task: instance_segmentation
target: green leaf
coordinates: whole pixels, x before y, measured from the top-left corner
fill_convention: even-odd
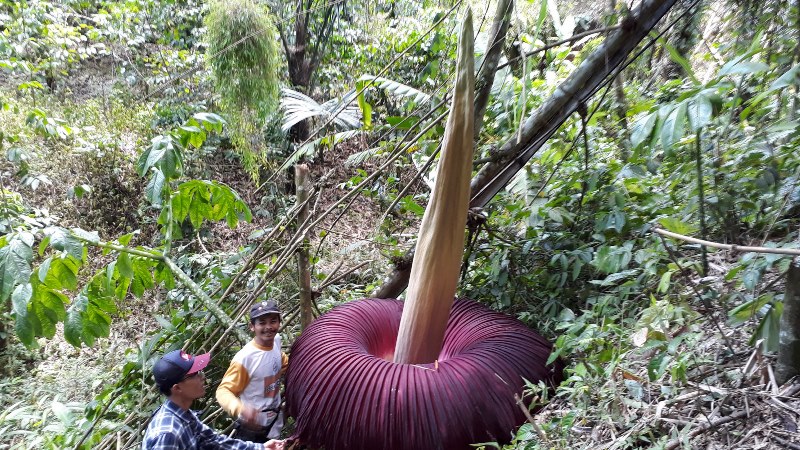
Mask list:
[[[34,285],[33,294],[29,307],[29,311],[33,312],[37,319],[39,327],[37,334],[47,338],[51,338],[55,335],[56,329],[55,325],[63,320],[66,316],[65,305],[70,301],[65,295],[59,292],[42,285]]]
[[[134,272],[132,263],[129,253],[121,252],[118,257],[116,267],[120,274],[122,276],[131,280],[134,276]]]
[[[651,382],[658,380],[664,373],[668,365],[672,358],[670,355],[665,352],[662,352],[651,359],[647,367],[648,373],[649,378]]]
[[[738,57],[724,65],[718,72],[718,77],[729,75],[741,75],[752,74],[768,70],[769,66],[763,63],[744,59],[746,57],[750,57],[750,54]]]
[[[697,227],[673,217],[664,217],[657,220],[664,229],[675,233],[689,236],[697,232]]]
[[[140,299],[146,289],[154,288],[154,281],[150,271],[151,265],[151,261],[138,258],[133,261],[133,266],[134,276],[131,285],[131,292]]]
[[[660,293],[665,293],[668,291],[672,275],[675,271],[668,271],[661,275],[659,284],[656,290]]]
[[[768,90],[770,92],[784,88],[789,86],[793,84],[800,84],[800,64],[796,64],[772,83]]]
[[[120,245],[124,246],[128,246],[129,243],[134,235],[138,233],[138,231],[136,231],[136,232],[123,235],[118,238],[117,237],[117,241]]]
[[[661,132],[661,144],[665,151],[665,152],[669,152],[678,141],[683,137],[686,119],[686,111],[687,109],[686,102],[682,102],[668,115],[664,122]]]
[[[631,142],[633,147],[638,148],[641,144],[649,139],[653,132],[658,118],[658,112],[653,112],[640,118],[633,124],[631,136]]]
[[[764,294],[753,300],[744,303],[731,310],[728,314],[728,318],[730,326],[737,326],[749,320],[761,311],[763,308],[774,300],[774,296],[771,294]]]
[[[681,55],[676,48],[671,45],[664,39],[659,39],[659,44],[660,44],[669,51],[670,59],[681,66],[686,74],[689,76],[694,84],[700,84],[699,80],[695,77],[694,72],[691,65],[688,60]]]
[[[30,264],[33,256],[33,252],[32,248],[20,239],[12,238],[6,247],[0,248],[0,302],[6,300],[13,290],[15,285],[22,283],[27,283],[31,275],[32,271]]]
[[[58,227],[52,227],[45,231],[49,232],[51,248],[64,252],[78,260],[82,260],[84,248],[82,242],[65,229]]]
[[[162,135],[154,137],[151,141],[151,146],[142,153],[137,163],[137,169],[140,176],[143,177],[149,172],[149,169],[159,163],[166,153],[169,146],[171,146],[171,139],[169,136]]]
[[[146,197],[153,206],[160,207],[162,206],[162,195],[165,182],[165,177],[162,171],[155,167],[152,171],[152,175],[146,187],[145,192]]]
[[[424,214],[425,210],[424,208],[414,201],[414,197],[412,195],[407,195],[400,200],[399,204],[408,211],[420,217]]]
[[[365,129],[369,130],[371,126],[372,107],[366,100],[364,94],[363,87],[362,83],[357,83],[357,92],[358,90],[357,102],[362,114],[364,127]]]
[[[98,337],[106,337],[110,331],[111,315],[117,311],[116,304],[117,294],[115,290],[114,262],[103,270],[96,273],[80,293],[76,296],[75,300],[66,312],[66,319],[64,323],[64,335],[66,340],[74,346],[80,346],[81,342],[91,346]]]
[[[690,100],[687,109],[687,114],[690,126],[693,132],[697,132],[710,123],[713,112],[713,107],[709,98],[702,94],[699,94]]]
[[[38,269],[39,273],[38,278],[47,287],[58,290],[63,289],[74,290],[77,286],[77,276],[80,266],[79,262],[71,256],[67,255],[62,258],[56,258],[49,261],[44,276],[42,273],[44,262]]]
[[[33,345],[35,336],[33,327],[28,318],[28,302],[32,296],[33,291],[31,283],[28,283],[17,286],[11,297],[13,311],[15,315],[15,330],[18,337],[23,344],[29,347]]]
[[[415,103],[422,104],[430,102],[431,96],[410,86],[385,78],[366,74],[360,77],[358,81],[360,82],[365,81],[378,86],[378,88],[387,90],[391,94],[397,97],[406,98],[412,98]]]

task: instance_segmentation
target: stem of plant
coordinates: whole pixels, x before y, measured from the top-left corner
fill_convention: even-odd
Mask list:
[[[701,145],[701,133],[698,129],[696,133],[696,161],[698,192],[698,207],[701,237],[705,240],[707,239],[707,231],[705,219],[704,190]],[[705,276],[708,272],[708,263],[707,250],[705,246],[701,244],[702,275]]]

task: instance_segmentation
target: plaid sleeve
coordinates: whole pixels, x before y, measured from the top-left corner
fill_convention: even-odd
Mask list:
[[[165,414],[156,414],[153,420],[149,427],[142,446],[142,450],[179,450],[191,447],[191,442],[187,440],[187,436],[180,423],[176,420],[174,416]]]
[[[207,450],[214,450],[218,449],[227,450],[263,450],[264,444],[243,441],[226,436],[226,435],[217,433],[209,427],[198,420],[200,428],[196,434],[199,449]]]

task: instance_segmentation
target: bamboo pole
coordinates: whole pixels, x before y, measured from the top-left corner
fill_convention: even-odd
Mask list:
[[[298,264],[299,290],[299,301],[301,329],[304,329],[310,325],[313,320],[311,279],[309,265],[309,243],[307,234],[302,237],[302,242],[298,249],[297,258]],[[299,211],[297,221],[299,226],[307,221],[309,216],[309,207],[307,202],[309,193],[308,187],[309,169],[307,165],[303,164],[297,164],[295,168],[296,199],[297,205],[302,205]]]

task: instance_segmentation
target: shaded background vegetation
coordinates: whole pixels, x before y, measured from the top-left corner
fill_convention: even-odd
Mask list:
[[[104,448],[136,446],[139,430],[160,398],[148,378],[153,355],[180,346],[216,352],[208,379],[218,381],[238,340],[212,305],[243,328],[242,313],[255,298],[276,298],[285,311],[284,338],[289,344],[299,334],[297,250],[309,250],[315,315],[343,302],[371,296],[393,269],[403,268],[430,191],[432,166],[443,131],[442,116],[454,66],[455,32],[463,2],[225,2],[220,5],[250,8],[257,19],[215,42],[209,3],[195,0],[49,1],[0,1],[0,96],[2,308],[0,312],[0,448]],[[797,152],[800,15],[797,1],[719,2],[680,1],[637,48],[623,70],[569,118],[485,208],[471,212],[459,293],[524,320],[555,342],[558,354],[568,358],[568,378],[536,420],[542,435],[530,423],[515,432],[511,448],[659,448],[787,446],[798,441],[796,403],[770,377],[790,257],[718,251],[658,237],[654,227],[728,244],[797,248],[800,193]],[[493,160],[496,149],[519,134],[521,125],[603,41],[608,29],[538,50],[579,33],[624,23],[629,5],[613,2],[578,6],[539,1],[516,4],[476,145],[476,171]],[[310,165],[313,183],[310,223],[297,223],[291,166],[301,160]],[[258,77],[258,96],[244,99],[236,77],[223,68],[248,61],[274,78]],[[495,4],[474,3],[479,57],[487,51]],[[698,424],[750,408],[745,423],[688,440]],[[231,423],[211,400],[199,403],[208,421],[223,430]],[[542,389],[531,385],[535,403],[544,401]]]

